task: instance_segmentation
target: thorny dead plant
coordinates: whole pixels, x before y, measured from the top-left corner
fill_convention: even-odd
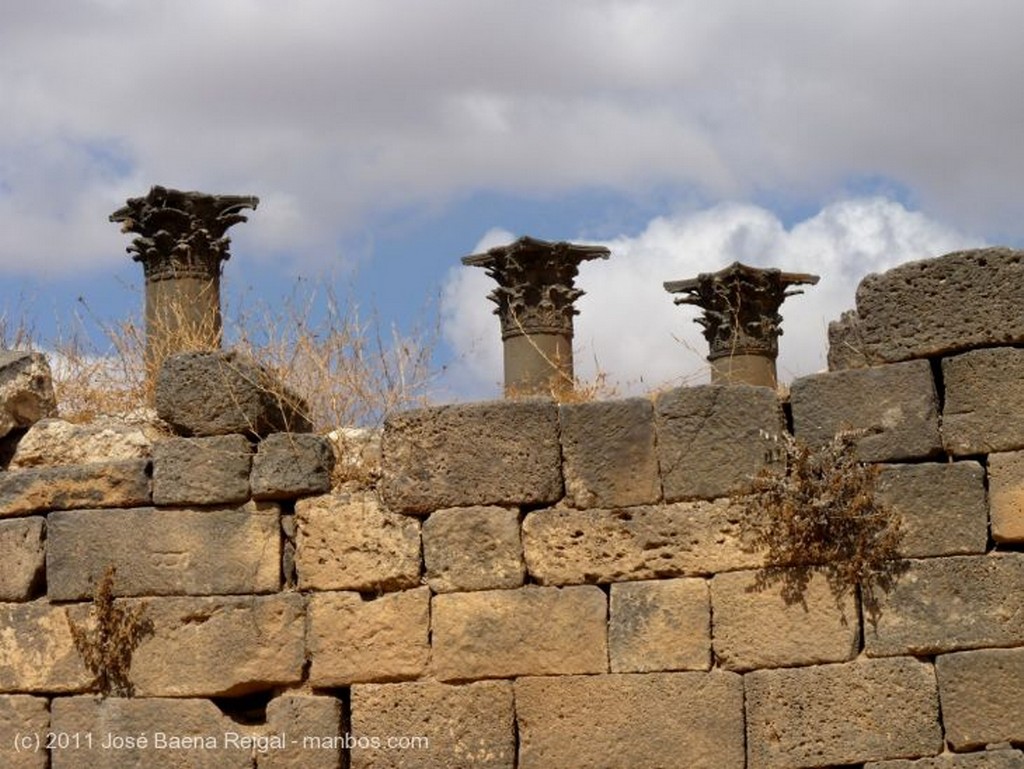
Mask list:
[[[129,697],[133,694],[133,685],[130,679],[132,656],[142,640],[153,632],[152,622],[145,617],[147,603],[143,602],[130,607],[116,604],[113,595],[113,587],[116,571],[115,567],[109,566],[96,586],[89,619],[83,624],[75,623],[65,611],[74,644],[89,671],[94,675],[94,686],[104,696]]]
[[[806,609],[805,592],[815,572],[824,575],[840,610],[845,597],[858,589],[866,615],[876,624],[880,610],[879,591],[888,592],[907,567],[899,553],[903,531],[900,517],[876,495],[878,467],[858,461],[856,444],[863,431],[840,431],[824,446],[813,448],[788,434],[764,436],[774,441],[772,461],[756,476],[754,493],[749,498],[750,549],[765,552],[765,566],[759,570],[753,590],[760,591],[781,582],[781,595],[787,604],[802,603]]]

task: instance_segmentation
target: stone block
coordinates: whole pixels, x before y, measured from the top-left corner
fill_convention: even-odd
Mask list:
[[[460,681],[528,675],[564,675],[608,672],[606,624],[607,602],[605,594],[597,587],[548,588],[528,586],[521,589],[441,594],[434,597],[432,604],[432,672],[439,680]]]
[[[85,424],[76,424],[57,418],[47,418],[36,422],[19,441],[10,465],[11,469],[76,465],[98,462],[149,458],[156,429],[152,424],[118,421],[112,418],[101,419]]]
[[[662,497],[655,440],[653,403],[645,397],[614,401],[599,401],[560,406],[559,413],[566,494],[574,506],[582,508],[654,504]]]
[[[40,692],[53,693],[82,692],[90,687],[93,677],[85,667],[73,643],[68,616],[68,611],[74,621],[81,621],[87,614],[86,607],[67,607],[53,606],[43,600],[25,603],[0,604],[0,692]]]
[[[147,599],[144,617],[152,622],[154,632],[142,641],[133,656],[131,675],[137,697],[196,697],[237,696],[301,681],[305,655],[304,637],[305,629],[304,598],[296,592],[269,596],[195,597]],[[130,604],[137,604],[139,599],[127,599]]]
[[[856,294],[858,332],[865,354],[872,360],[889,362],[940,355],[959,350],[1024,342],[1024,323],[1018,310],[1024,303],[1024,253],[1004,248],[982,248],[952,253],[936,258],[906,263],[880,274],[870,274],[861,281]]]
[[[611,673],[689,670],[708,670],[711,664],[710,609],[708,584],[702,579],[675,579],[669,580],[614,583],[610,590],[609,654]]]
[[[613,510],[588,510],[551,509],[529,513],[523,523],[524,552],[529,573],[540,584],[560,584],[601,583],[713,574],[720,571],[761,566],[762,557],[750,551],[741,528],[745,513],[741,505],[723,499],[712,502],[701,501]]]
[[[403,748],[388,750],[354,747],[351,754],[351,769],[448,769],[452,767],[480,767],[486,769],[515,769],[515,720],[511,681],[486,681],[458,686],[429,682],[386,684],[357,684],[351,688],[352,738],[364,741],[403,738],[417,741]]]
[[[1002,543],[1024,543],[1024,452],[990,453],[987,464],[988,472],[991,534],[994,541]]]
[[[861,329],[856,311],[849,310],[842,313],[839,319],[828,324],[828,341],[827,362],[829,371],[836,371],[854,368],[862,368],[882,361],[872,361],[866,351],[866,346],[861,334]]]
[[[3,566],[0,570],[0,602],[30,600],[43,582],[45,564],[44,517],[31,517],[8,520],[0,520],[0,553],[3,553]]]
[[[1001,743],[1024,744],[1024,647],[1012,649],[988,649],[941,655],[935,660],[946,738],[953,750],[960,751],[983,748],[987,745]]]
[[[28,427],[42,418],[57,416],[57,407],[50,369],[46,358],[42,353],[24,351],[2,350],[0,354],[0,438],[7,436],[14,430]]]
[[[657,433],[657,449],[665,501],[670,502],[691,499],[711,499],[750,490],[753,479],[765,465],[770,435],[778,435],[786,429],[783,414],[776,392],[768,388],[742,385],[710,386],[680,388],[662,393],[655,400],[655,418]]]
[[[260,442],[257,453],[253,461],[251,482],[253,498],[259,500],[288,499],[326,493],[331,490],[331,477],[335,462],[335,455],[330,442],[324,437],[309,434],[287,433],[276,433],[266,437]]]
[[[905,557],[923,557],[959,554],[985,553],[988,540],[988,509],[984,481],[985,472],[980,464],[970,461],[951,463],[927,463],[885,466],[880,472],[877,486],[879,499],[896,512],[902,521],[904,534],[900,550]]]
[[[12,471],[0,473],[0,518],[56,510],[129,507],[150,504],[151,495],[147,460],[123,460],[77,466],[42,468]]]
[[[51,707],[51,728],[54,733],[92,735],[91,747],[80,741],[79,749],[57,750],[53,752],[52,769],[123,769],[127,767],[145,767],[149,769],[252,769],[253,746],[242,741],[247,737],[263,736],[261,727],[243,726],[233,721],[208,700],[124,698],[99,699],[91,696],[55,698]],[[138,738],[134,743],[127,743],[128,738]]]
[[[244,503],[250,496],[249,478],[252,461],[252,445],[243,435],[224,435],[201,438],[173,438],[156,443],[153,452],[153,503],[157,505],[219,505]]]
[[[267,707],[266,733],[271,734],[284,733],[287,737],[287,745],[282,749],[275,749],[258,756],[258,769],[342,769],[342,752],[331,747],[343,743],[341,702],[334,697],[284,694],[272,699]]]
[[[689,769],[741,769],[745,766],[743,727],[743,678],[731,672],[713,671],[709,673],[694,672],[557,677],[520,678],[514,683],[520,742],[518,769],[604,769],[608,767],[685,767]]]
[[[393,591],[417,586],[420,582],[421,567],[420,544],[420,524],[418,520],[383,510],[374,493],[338,493],[300,500],[296,504],[296,542],[295,563],[299,588],[305,590]]]
[[[857,444],[860,458],[868,463],[926,458],[940,453],[942,449],[938,421],[938,400],[929,361],[913,361],[870,368],[811,375],[792,382],[790,397],[796,436],[812,445],[824,445],[839,431],[851,429],[866,431]]]
[[[0,764],[7,769],[47,769],[49,763],[45,745],[46,734],[49,730],[50,717],[47,698],[22,695],[0,695]],[[35,739],[40,740],[40,749],[35,749]]]
[[[472,507],[440,510],[433,513],[423,524],[423,552],[427,582],[435,593],[458,591],[468,591],[519,587],[524,583],[525,571],[518,510],[498,507]]]
[[[865,652],[871,656],[887,656],[901,654],[925,655],[990,646],[1024,646],[1024,553],[1004,553],[985,556],[959,556],[909,561],[909,571],[900,577],[894,589],[887,594],[879,591],[880,613],[877,624],[865,626]]]
[[[189,352],[167,357],[157,375],[155,398],[157,414],[180,434],[187,436],[209,436],[235,433],[260,437],[276,432],[310,432],[312,428],[307,404],[266,369],[238,352]]]
[[[797,769],[852,764],[868,761],[934,755],[943,749],[935,675],[932,665],[908,658],[865,660],[821,666],[754,671],[745,675],[748,768],[753,769]]]
[[[388,594],[369,600],[354,592],[335,592],[313,593],[308,599],[308,646],[311,663],[309,682],[316,687],[346,686],[353,683],[398,681],[418,678],[424,673],[430,652],[429,638],[430,622],[430,588],[424,587],[412,590]]]
[[[1024,449],[1024,349],[995,348],[978,350],[942,360],[945,395],[942,423],[943,442],[948,453],[959,456]]]
[[[442,508],[482,505],[549,504],[561,498],[563,491],[557,405],[549,401],[500,401],[448,406],[410,411],[394,415],[387,420],[382,440],[383,464],[383,491],[385,503],[396,512],[423,514]]]
[[[1005,749],[997,749],[966,754],[948,754],[914,760],[897,760],[878,762],[869,762],[864,765],[864,769],[1024,769],[1024,754],[1017,750]]]
[[[197,510],[169,509],[90,510],[54,513],[48,517],[47,560],[48,593],[52,600],[75,600],[91,597],[94,586],[111,564],[117,568],[114,593],[121,596],[144,595],[208,595],[276,592],[280,586],[281,539],[277,506],[258,507],[250,505],[240,509]]]
[[[845,596],[839,605],[823,574],[817,574],[811,578],[804,595],[804,603],[787,604],[781,594],[781,585],[776,584],[759,591],[754,589],[757,573],[750,571],[717,574],[711,582],[711,596],[714,621],[713,642],[715,656],[721,667],[735,671],[847,661],[857,656],[859,649],[859,625],[856,601],[852,595]]]

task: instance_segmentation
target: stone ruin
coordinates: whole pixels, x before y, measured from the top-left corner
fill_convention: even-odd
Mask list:
[[[677,767],[685,769],[1023,769],[1024,752],[1024,252],[986,248],[908,264],[861,282],[856,309],[831,327],[830,371],[797,379],[785,400],[773,388],[731,383],[679,388],[648,397],[566,404],[538,397],[441,406],[393,414],[384,427],[379,463],[359,484],[331,485],[335,454],[284,400],[269,398],[246,362],[217,351],[171,357],[161,370],[156,407],[176,435],[156,438],[137,429],[56,424],[35,356],[10,354],[0,361],[0,388],[16,435],[33,422],[0,480],[0,764],[18,768],[124,767],[618,769]],[[859,459],[880,467],[877,494],[902,520],[905,572],[882,598],[876,623],[866,618],[857,591],[838,599],[817,575],[808,584],[803,604],[787,604],[777,588],[752,590],[764,556],[744,545],[744,496],[770,457],[771,437],[788,432],[815,446],[856,427]],[[98,697],[69,628],[87,617],[97,583],[112,564],[117,607],[141,606],[153,625],[130,659],[134,697]],[[55,434],[62,450],[40,448]]]

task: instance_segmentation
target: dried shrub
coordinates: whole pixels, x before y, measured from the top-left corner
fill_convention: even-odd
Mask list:
[[[859,588],[863,607],[872,621],[876,623],[879,611],[878,590],[888,592],[906,567],[898,555],[904,531],[899,516],[876,496],[877,467],[857,461],[856,444],[860,431],[842,431],[821,447],[813,448],[788,434],[767,437],[774,441],[773,460],[755,479],[755,490],[749,499],[749,548],[765,552],[765,566],[759,571],[753,590],[760,590],[781,583],[781,594],[787,604],[804,603],[807,586],[815,573],[823,573],[839,607],[847,595]]]
[[[104,696],[130,697],[133,693],[133,686],[130,680],[130,670],[133,653],[145,637],[153,632],[152,622],[144,616],[148,605],[144,601],[132,607],[119,606],[114,602],[113,585],[116,571],[115,567],[109,566],[96,586],[89,618],[84,624],[77,624],[67,617],[74,645],[89,670],[94,676],[94,686]]]

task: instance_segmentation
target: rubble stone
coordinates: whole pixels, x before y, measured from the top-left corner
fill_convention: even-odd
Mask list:
[[[49,365],[44,354],[34,352],[0,350],[0,439],[18,428],[26,428],[43,418],[56,416],[57,408]]]

